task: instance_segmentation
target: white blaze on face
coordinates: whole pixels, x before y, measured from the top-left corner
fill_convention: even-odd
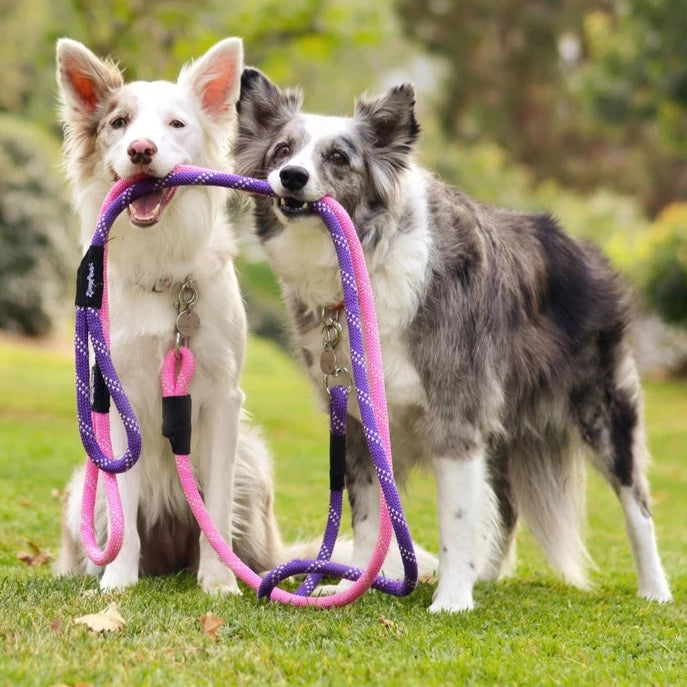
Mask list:
[[[150,173],[156,176],[165,176],[177,165],[191,162],[200,156],[202,148],[202,131],[197,112],[185,91],[175,84],[167,82],[134,82],[123,89],[121,100],[124,107],[129,97],[136,102],[136,111],[118,142],[108,150],[107,161],[118,176],[125,177],[131,174],[133,165],[128,152],[129,146],[137,140],[147,140],[154,144],[157,150],[149,166]],[[116,117],[118,113],[116,106],[110,118]]]
[[[308,173],[309,178],[307,183],[299,194],[299,199],[308,202],[319,200],[327,192],[318,174],[318,167],[323,143],[344,135],[352,136],[354,122],[351,118],[303,114],[302,118],[307,139],[305,145],[276,169],[269,174],[268,181],[276,194],[281,197],[287,197],[291,194],[283,185],[280,178],[281,169],[292,166],[300,167]]]

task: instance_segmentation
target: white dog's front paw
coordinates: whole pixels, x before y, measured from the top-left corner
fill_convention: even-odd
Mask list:
[[[201,562],[198,573],[198,583],[202,590],[211,594],[227,594],[240,595],[241,593],[235,576],[233,572],[219,560]]]
[[[138,570],[135,566],[134,569],[117,567],[113,565],[107,565],[100,581],[100,589],[104,592],[119,590],[134,585],[138,582]]]
[[[447,585],[442,587],[441,581],[434,595],[433,602],[429,608],[429,612],[434,614],[443,612],[450,613],[456,613],[468,611],[474,609],[474,602],[471,588],[462,588],[456,587],[447,589]]]

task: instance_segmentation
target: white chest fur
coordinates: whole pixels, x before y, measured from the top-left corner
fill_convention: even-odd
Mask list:
[[[385,236],[371,249],[366,249],[366,259],[376,306],[388,402],[392,416],[411,406],[423,407],[425,398],[420,378],[408,352],[405,334],[416,313],[425,289],[431,240],[427,225],[424,176],[419,170],[411,169],[405,182],[410,221],[399,231],[392,231],[389,236]],[[342,301],[342,291],[336,256],[330,237],[318,217],[291,223],[276,236],[267,242],[265,248],[287,294],[301,302],[316,319],[323,305]],[[321,328],[317,327],[297,333],[298,345],[310,353],[305,357],[311,360],[310,371],[314,379],[322,383],[319,361],[322,350]],[[350,367],[349,341],[345,323],[343,337],[336,349],[338,365]]]

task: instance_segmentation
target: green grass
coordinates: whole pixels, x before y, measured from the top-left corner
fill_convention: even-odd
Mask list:
[[[512,580],[477,586],[477,610],[467,615],[433,617],[426,612],[434,587],[423,583],[411,597],[401,600],[370,592],[351,607],[330,611],[286,608],[257,602],[248,588],[240,598],[214,598],[199,592],[191,575],[145,579],[135,588],[119,594],[101,594],[94,579],[53,579],[48,568],[28,568],[16,558],[29,541],[54,553],[58,546],[60,501],[56,494],[82,456],[74,418],[70,353],[0,341],[0,685],[42,685],[87,683],[101,685],[388,684],[393,685],[679,685],[687,682],[687,389],[684,383],[651,383],[646,386],[648,424],[654,459],[652,478],[659,543],[676,601],[664,606],[644,602],[635,597],[635,576],[618,504],[609,489],[593,474],[589,486],[589,548],[599,568],[594,574],[595,590],[586,594],[561,584],[551,573],[525,531],[519,535],[519,566]],[[250,409],[264,429],[276,456],[277,514],[286,539],[320,534],[326,513],[326,417],[316,410],[310,385],[278,349],[263,341],[252,339],[244,383]],[[422,545],[436,547],[433,481],[427,476],[416,476],[405,499],[412,532]],[[115,598],[128,624],[119,634],[95,635],[71,622],[75,617],[104,608]],[[226,620],[214,641],[200,632],[199,616],[209,611]]]

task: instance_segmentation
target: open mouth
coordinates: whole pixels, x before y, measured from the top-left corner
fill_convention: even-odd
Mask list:
[[[128,206],[127,210],[131,223],[140,227],[147,227],[156,224],[159,220],[163,209],[169,204],[176,193],[178,187],[170,187],[149,193],[142,196],[131,202]]]
[[[281,212],[288,216],[296,216],[305,214],[311,211],[310,203],[308,202],[301,201],[291,198],[280,197],[278,200],[278,206]]]

